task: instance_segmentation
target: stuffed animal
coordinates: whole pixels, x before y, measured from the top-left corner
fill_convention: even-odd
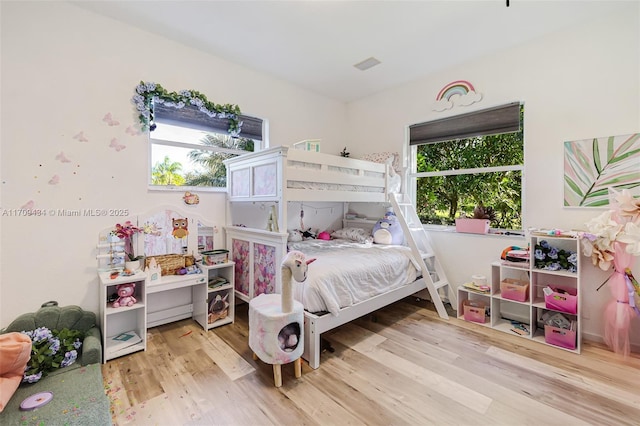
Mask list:
[[[329,240],[331,239],[330,234],[329,232],[325,231],[323,231],[318,234],[317,238],[323,240]]]
[[[316,235],[312,230],[312,228],[307,228],[307,230],[301,232],[304,240],[312,239],[316,239]]]
[[[374,243],[381,244],[388,244],[401,245],[404,241],[402,228],[395,215],[385,215],[385,217],[377,221],[373,228],[372,232]]]
[[[297,242],[312,239],[316,239],[316,234],[312,230],[312,228],[308,228],[304,231],[296,229],[289,231],[288,242]]]
[[[115,308],[129,306],[131,306],[137,302],[137,300],[134,296],[135,290],[135,283],[128,283],[124,284],[120,284],[116,286],[117,293],[119,297],[112,305]]]
[[[289,232],[288,241],[291,242],[298,242],[303,240],[303,236],[301,231],[297,230],[290,230]]]

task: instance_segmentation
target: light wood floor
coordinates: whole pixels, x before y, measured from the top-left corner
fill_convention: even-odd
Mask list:
[[[106,389],[111,400],[114,424],[127,425],[447,425],[640,425],[640,355],[623,360],[598,344],[584,344],[582,354],[578,355],[455,319],[443,321],[422,302],[406,299],[324,335],[335,352],[324,351],[319,369],[313,371],[304,362],[302,378],[295,380],[292,364],[283,366],[283,387],[274,388],[272,367],[254,359],[248,345],[247,304],[237,306],[236,323],[206,332],[190,319],[149,330],[148,350],[110,361],[103,368]]]

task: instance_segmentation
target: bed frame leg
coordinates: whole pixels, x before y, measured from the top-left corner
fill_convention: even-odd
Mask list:
[[[315,320],[305,316],[304,323],[305,330],[304,331],[304,352],[302,356],[304,359],[308,361],[309,366],[313,369],[319,368],[321,347],[320,336],[315,330]]]

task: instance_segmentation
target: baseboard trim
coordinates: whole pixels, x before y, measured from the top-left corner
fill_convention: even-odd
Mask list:
[[[588,341],[605,344],[604,340],[602,336],[596,334],[583,332],[582,337],[583,341]],[[631,342],[630,347],[631,345],[631,352],[636,353],[640,353],[640,343]]]

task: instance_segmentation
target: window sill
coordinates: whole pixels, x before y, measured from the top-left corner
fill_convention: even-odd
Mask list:
[[[153,192],[190,192],[199,193],[206,192],[215,193],[226,192],[228,188],[224,187],[217,188],[213,187],[185,186],[166,186],[148,185],[148,191]]]
[[[467,235],[497,237],[521,238],[525,238],[525,232],[522,230],[507,230],[497,229],[491,228],[487,234],[481,234],[467,233],[457,232],[455,226],[427,225],[423,225],[425,231],[432,232],[442,232],[455,233],[465,235]]]

